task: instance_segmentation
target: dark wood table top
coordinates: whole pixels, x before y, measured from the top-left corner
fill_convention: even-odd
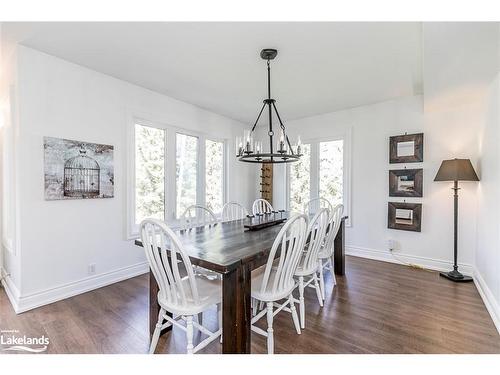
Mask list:
[[[240,220],[218,223],[211,226],[207,226],[195,228],[188,230],[179,230],[175,231],[188,254],[192,263],[213,271],[220,273],[226,273],[231,271],[237,267],[242,263],[248,263],[255,262],[254,266],[259,266],[265,263],[268,254],[277,235],[284,223],[279,224],[255,231],[250,231],[243,227],[254,219],[247,218]],[[282,213],[277,216],[290,217],[289,212]],[[135,244],[142,247],[143,245],[141,240],[136,240]]]
[[[228,222],[218,223],[214,225],[195,228],[188,230],[179,230],[175,231],[188,254],[193,264],[221,273],[226,273],[237,267],[242,262],[250,262],[268,254],[277,235],[284,223],[272,226],[256,231],[251,231],[244,228],[244,225],[248,224],[251,219],[244,219]],[[136,240],[135,245],[142,246],[142,240]],[[289,214],[283,213],[284,216]]]

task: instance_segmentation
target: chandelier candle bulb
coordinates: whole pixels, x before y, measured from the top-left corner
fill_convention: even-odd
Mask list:
[[[236,137],[235,145],[236,149],[236,155],[238,156],[242,156],[243,154],[243,141],[241,137]]]
[[[279,143],[278,144],[278,148],[279,152],[284,153],[285,151],[285,135],[283,130],[281,130],[280,135]]]
[[[260,141],[256,141],[255,144],[255,149],[256,153],[261,153],[262,151],[262,142]]]
[[[297,138],[297,146],[296,151],[297,149],[297,153],[300,157],[301,153],[301,141],[300,134]]]

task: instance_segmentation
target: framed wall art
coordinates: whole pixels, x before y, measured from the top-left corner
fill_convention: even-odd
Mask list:
[[[389,195],[392,197],[423,197],[423,169],[400,169],[398,170],[389,170]]]
[[[390,137],[389,145],[390,151],[390,163],[404,163],[423,162],[423,133],[419,133],[417,134],[408,134]]]
[[[422,204],[418,203],[410,203],[392,202],[388,202],[388,228],[393,229],[410,231],[421,232]]]
[[[45,200],[109,198],[114,197],[114,183],[113,146],[49,137],[44,137],[44,162]]]

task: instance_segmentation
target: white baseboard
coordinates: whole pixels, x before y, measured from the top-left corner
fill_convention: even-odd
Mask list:
[[[365,258],[382,261],[399,264],[413,264],[428,269],[439,271],[447,271],[452,270],[454,264],[450,261],[446,261],[437,259],[422,257],[394,252],[394,255],[386,249],[386,251],[346,245],[345,250],[346,255],[348,255]],[[473,269],[472,265],[459,263],[460,272],[471,277],[473,274]]]
[[[53,288],[26,295],[21,295],[14,293],[9,297],[16,313],[20,313],[45,305],[93,290],[121,281],[149,272],[149,266],[147,262],[142,262],[137,264],[87,278],[74,282],[66,284]],[[9,287],[8,282],[7,285],[6,292]]]
[[[7,273],[4,269],[0,269],[0,275],[5,275],[2,279],[2,284],[6,293],[7,296],[16,314],[19,308],[18,304],[19,298],[19,291],[12,281],[11,277]]]
[[[475,268],[473,278],[477,289],[488,311],[499,334],[500,334],[500,306],[496,299],[481,275]]]

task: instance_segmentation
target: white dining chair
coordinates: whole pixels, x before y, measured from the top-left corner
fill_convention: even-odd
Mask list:
[[[200,205],[191,205],[184,211],[180,218],[181,229],[185,230],[208,225],[213,225],[218,222],[217,218],[214,212],[208,208]]]
[[[247,216],[248,212],[246,208],[242,205],[236,202],[229,202],[223,205],[221,218],[223,222],[225,222],[243,219]]]
[[[324,269],[329,270],[331,274],[334,287],[336,284],[336,279],[334,271],[334,242],[339,230],[343,213],[343,205],[341,204],[335,206],[331,215],[330,216],[329,225],[326,240],[318,255],[318,262],[320,282],[320,286],[323,300],[326,300],[326,295],[324,277]]]
[[[320,208],[324,208],[328,209],[330,214],[334,213],[333,212],[333,206],[330,202],[330,201],[325,198],[321,197],[317,197],[319,198],[314,198],[308,201],[304,206],[304,212],[307,216],[308,215],[314,214],[319,211]]]
[[[253,215],[268,213],[274,211],[273,207],[272,206],[267,200],[260,198],[261,199],[257,199],[253,202],[252,209]]]
[[[304,291],[305,287],[311,287],[315,289],[319,304],[323,306],[322,292],[319,285],[318,266],[318,257],[321,247],[325,240],[327,227],[329,222],[329,214],[328,209],[322,207],[315,215],[309,223],[306,238],[310,239],[306,245],[294,276],[298,279],[299,291],[299,307],[301,328],[305,329],[305,310]]]
[[[295,307],[295,302],[292,292],[297,287],[294,276],[305,242],[308,220],[307,216],[302,214],[291,217],[281,229],[276,238],[271,249],[266,265],[252,272],[251,281],[251,296],[255,302],[264,302],[267,307],[252,317],[252,331],[267,337],[267,346],[268,354],[274,354],[274,342],[273,319],[276,314],[283,310],[291,313],[297,333],[301,334],[299,319]],[[264,316],[267,316],[267,332],[253,324]],[[281,304],[277,302],[283,300]]]
[[[200,205],[192,205],[187,207],[180,219],[181,225],[181,229],[186,230],[209,225],[210,226],[217,224],[218,222],[217,218],[214,212],[208,208]],[[219,278],[220,279],[222,278],[220,274],[203,268],[198,266],[193,266],[196,275],[205,277],[211,280]],[[201,313],[198,320],[201,322]]]
[[[195,277],[189,257],[175,233],[162,221],[155,219],[144,219],[140,225],[141,237],[149,265],[159,287],[157,298],[160,310],[148,353],[154,353],[161,330],[171,326],[178,327],[186,332],[187,344],[187,353],[191,354],[200,350],[222,335],[222,328],[221,310],[222,298],[221,282],[217,280],[210,281],[204,278]],[[219,320],[219,329],[215,332],[210,331],[199,323],[193,320],[193,316],[197,315],[213,306],[217,304]],[[193,337],[194,328],[209,336],[193,347]],[[171,313],[172,317],[166,313]],[[182,276],[185,272],[186,276]]]

